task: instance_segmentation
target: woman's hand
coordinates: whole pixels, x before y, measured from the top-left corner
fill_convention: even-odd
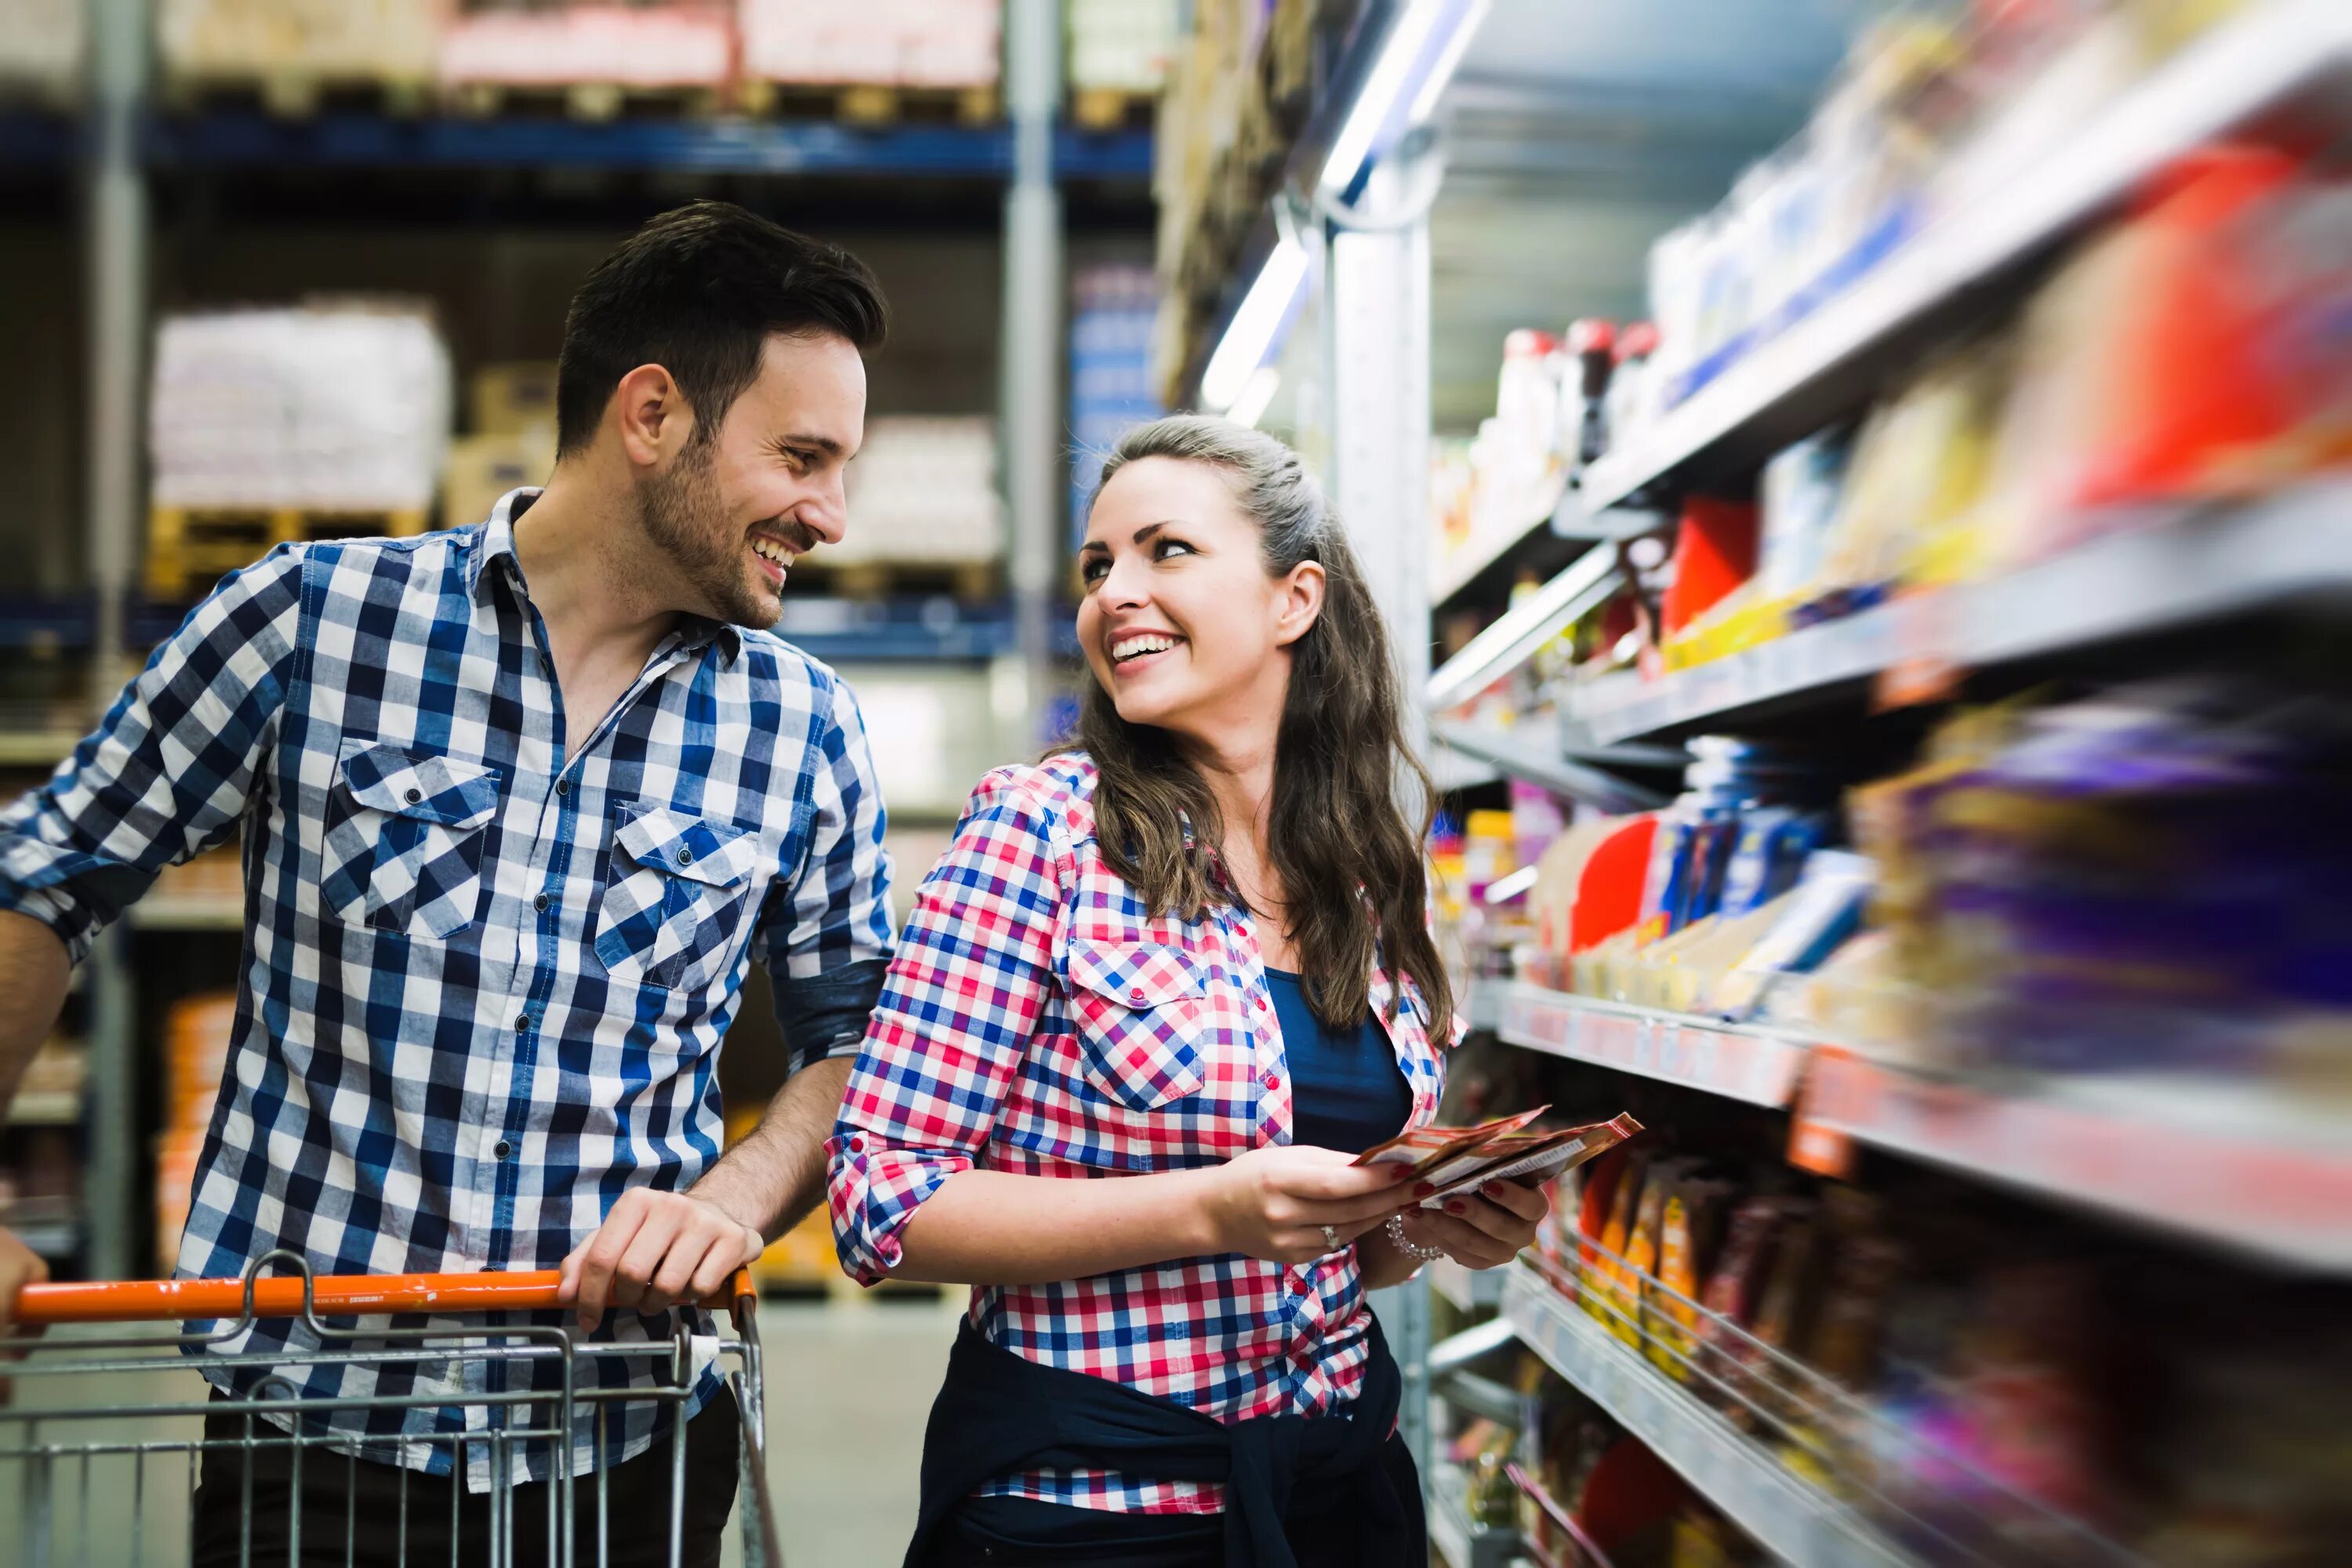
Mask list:
[[[1402,1166],[1358,1166],[1348,1153],[1322,1148],[1271,1145],[1249,1152],[1214,1169],[1205,1192],[1204,1208],[1213,1252],[1233,1252],[1290,1265],[1303,1264],[1328,1254],[1378,1226],[1396,1208]]]
[[[1403,1231],[1417,1247],[1440,1247],[1454,1260],[1472,1269],[1486,1269],[1507,1263],[1533,1242],[1540,1224],[1549,1212],[1549,1201],[1541,1188],[1500,1180],[1447,1200],[1442,1211],[1414,1207],[1405,1210]]]

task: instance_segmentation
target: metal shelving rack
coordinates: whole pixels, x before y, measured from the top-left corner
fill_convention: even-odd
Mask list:
[[[139,605],[134,595],[151,246],[151,179],[175,172],[287,166],[323,170],[667,170],[705,174],[984,182],[1003,190],[1004,293],[999,418],[1010,519],[1010,600],[995,608],[796,606],[787,633],[825,660],[1020,660],[1032,730],[1051,691],[1053,664],[1069,649],[1051,614],[1060,560],[1059,378],[1066,181],[1140,184],[1152,168],[1149,132],[1088,131],[1061,124],[1061,11],[1056,0],[1005,0],[1005,122],[980,127],[418,118],[333,113],[297,121],[226,111],[163,117],[152,109],[152,0],[89,0],[87,89],[78,115],[0,115],[0,161],[71,169],[79,192],[89,330],[86,463],[90,589],[86,598],[20,608],[56,643],[92,650],[92,690],[105,702],[128,675],[127,651],[163,634],[177,616]],[[124,931],[107,933],[87,966],[90,1073],[88,1270],[119,1278],[136,1269],[128,1244],[139,1204],[132,1094],[139,1079],[127,942],[136,931],[234,931],[241,913],[225,900],[207,898],[142,903]],[[41,735],[5,742],[37,764],[63,755],[71,740]]]

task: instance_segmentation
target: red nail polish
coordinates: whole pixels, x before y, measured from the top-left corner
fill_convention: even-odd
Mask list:
[[[1466,1205],[1457,1200],[1448,1202],[1445,1206],[1448,1213],[1457,1215],[1466,1215]]]
[[[1433,1184],[1427,1182],[1420,1182],[1415,1184],[1412,1190],[1412,1195],[1417,1198],[1428,1196],[1436,1190]]]

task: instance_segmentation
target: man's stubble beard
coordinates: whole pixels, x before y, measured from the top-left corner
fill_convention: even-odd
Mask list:
[[[638,514],[646,537],[703,603],[697,610],[730,624],[758,629],[772,626],[781,616],[781,601],[751,586],[741,557],[749,545],[729,521],[717,484],[714,454],[708,446],[690,444],[668,472],[651,478],[641,489]]]

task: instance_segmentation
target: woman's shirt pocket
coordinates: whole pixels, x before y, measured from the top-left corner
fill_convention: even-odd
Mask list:
[[[1203,969],[1185,949],[1159,942],[1072,937],[1066,944],[1066,972],[1074,1027],[1088,1079],[1130,1111],[1155,1111],[1199,1092],[1203,1084],[1210,1012]]]

